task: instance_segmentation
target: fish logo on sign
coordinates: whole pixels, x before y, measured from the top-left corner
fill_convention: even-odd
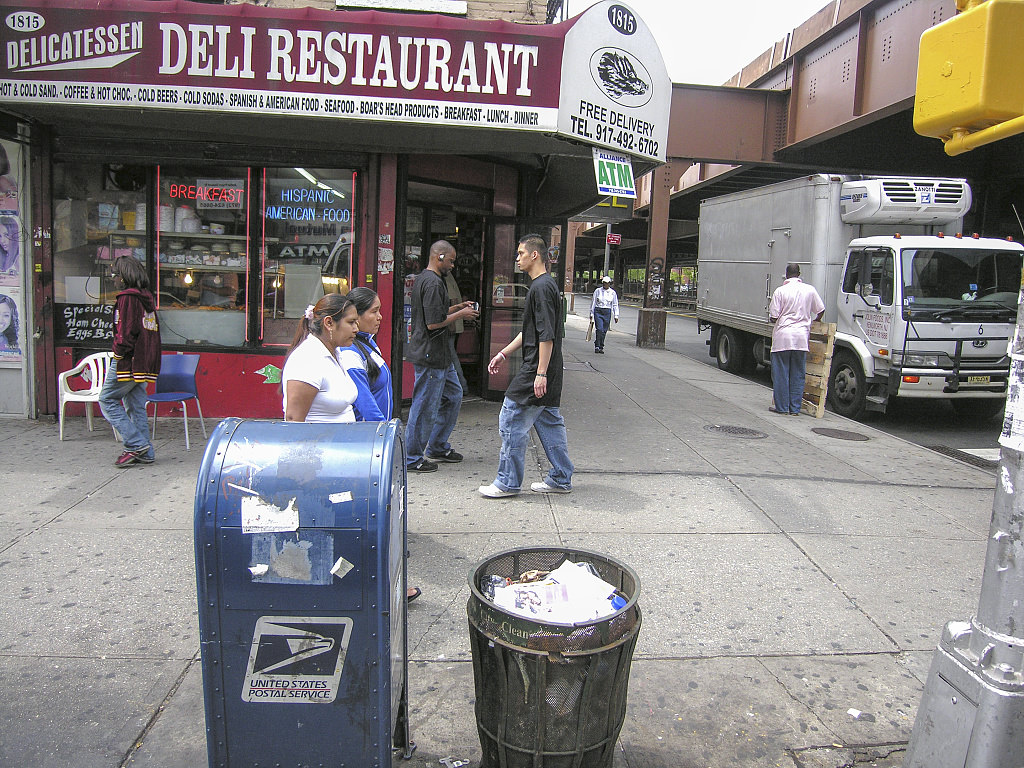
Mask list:
[[[348,617],[309,617],[263,616],[256,621],[241,698],[248,702],[283,703],[332,703],[336,698],[354,622]]]

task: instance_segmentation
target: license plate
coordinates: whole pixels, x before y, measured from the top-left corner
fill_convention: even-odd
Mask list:
[[[966,381],[967,384],[991,384],[991,377],[986,375],[987,376],[967,376]]]

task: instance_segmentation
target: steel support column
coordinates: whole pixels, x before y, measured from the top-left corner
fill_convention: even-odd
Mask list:
[[[643,305],[638,314],[636,346],[648,348],[664,348],[665,342],[666,318],[665,314],[667,263],[667,241],[669,222],[669,207],[671,190],[678,176],[672,164],[666,164],[652,171],[651,199],[648,229],[648,247]]]

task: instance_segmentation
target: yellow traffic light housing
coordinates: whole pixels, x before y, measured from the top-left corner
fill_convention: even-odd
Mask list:
[[[913,127],[917,133],[945,140],[947,153],[953,155],[1010,135],[1024,132],[1024,68],[1021,64],[1021,48],[1024,35],[1024,0],[987,0],[922,33],[921,37]]]

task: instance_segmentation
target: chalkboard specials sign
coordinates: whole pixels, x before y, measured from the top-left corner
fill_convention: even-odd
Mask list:
[[[58,304],[55,316],[55,333],[58,343],[110,342],[114,337],[114,304]]]

